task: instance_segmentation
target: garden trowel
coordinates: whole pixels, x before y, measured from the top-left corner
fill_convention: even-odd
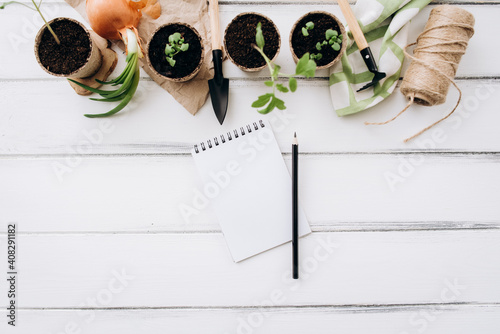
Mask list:
[[[219,122],[222,125],[227,112],[228,100],[229,80],[223,77],[222,69],[223,53],[222,55],[219,23],[219,17],[218,0],[209,0],[209,6],[211,30],[212,49],[214,68],[214,78],[208,81],[210,94],[214,111]]]
[[[373,80],[358,90],[358,92],[366,89],[373,86],[382,79],[386,77],[386,74],[382,72],[379,72],[370,48],[362,31],[356,18],[353,13],[347,0],[337,0],[338,3],[356,43],[366,65],[369,71],[374,74]]]

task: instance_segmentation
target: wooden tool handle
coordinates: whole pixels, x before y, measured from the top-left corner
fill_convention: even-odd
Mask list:
[[[210,18],[211,34],[212,48],[213,50],[217,49],[221,49],[220,27],[219,22],[219,11],[218,0],[209,0],[209,8]]]
[[[348,0],[337,0],[341,10],[346,20],[350,30],[358,47],[359,50],[362,50],[368,47],[368,44],[364,35],[355,16],[350,7]]]

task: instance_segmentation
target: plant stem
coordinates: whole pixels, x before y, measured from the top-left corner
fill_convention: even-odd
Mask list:
[[[257,45],[253,44],[253,47],[261,54],[265,61],[270,72],[271,80],[273,83],[273,96],[275,93],[275,76],[273,75],[274,73],[274,68],[271,61],[265,54],[262,49],[260,49]]]
[[[121,34],[122,40],[126,46],[127,54],[132,54],[137,53],[139,58],[143,58],[144,56],[142,52],[142,48],[140,46],[138,38],[136,35],[137,30],[133,30],[129,28],[126,28],[124,33]]]
[[[16,1],[7,1],[9,2],[4,2],[1,6],[0,4],[0,9],[4,9],[7,6],[11,4],[16,3],[24,6],[32,10],[36,10],[31,7],[23,3]]]
[[[270,71],[271,76],[272,76],[274,68],[273,69],[272,64],[270,60],[265,54],[257,45],[253,44],[252,45],[262,56],[266,62],[267,65]]]
[[[37,6],[36,1],[32,0],[32,2],[35,7],[36,8],[33,8],[23,3],[16,1],[12,1],[4,2],[0,7],[0,9],[3,9],[8,5],[15,3],[22,5],[30,9],[38,12],[45,24],[45,25],[53,36],[57,43],[57,44],[61,44],[59,39],[44,17],[40,9],[40,6],[43,0],[40,0],[40,1]]]
[[[59,39],[49,24],[44,17],[39,7],[41,3],[41,0],[38,6],[34,0],[32,0],[32,2],[38,12],[45,24],[48,29],[53,36],[58,45],[59,43],[60,45],[60,41]]]

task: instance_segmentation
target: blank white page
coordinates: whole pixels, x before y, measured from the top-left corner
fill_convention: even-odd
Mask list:
[[[214,209],[234,261],[237,262],[292,240],[292,185],[291,178],[269,123],[264,121],[259,121],[202,142],[191,151],[203,183],[202,193]],[[303,210],[299,207],[299,235],[302,236],[311,232]]]

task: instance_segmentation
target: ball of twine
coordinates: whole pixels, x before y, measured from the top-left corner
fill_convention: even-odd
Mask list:
[[[413,103],[425,106],[432,106],[441,104],[445,102],[450,83],[459,91],[459,97],[457,103],[449,114],[404,141],[406,142],[416,137],[452,115],[460,103],[462,94],[454,79],[459,63],[466,50],[469,39],[474,35],[474,16],[467,11],[458,7],[449,5],[441,5],[432,10],[424,30],[418,37],[416,42],[406,46],[404,50],[405,55],[412,60],[401,85],[400,90],[409,101],[408,105],[392,119],[381,123],[364,123],[370,125],[382,125],[391,122],[407,110]],[[408,47],[416,45],[412,56],[407,51]]]

